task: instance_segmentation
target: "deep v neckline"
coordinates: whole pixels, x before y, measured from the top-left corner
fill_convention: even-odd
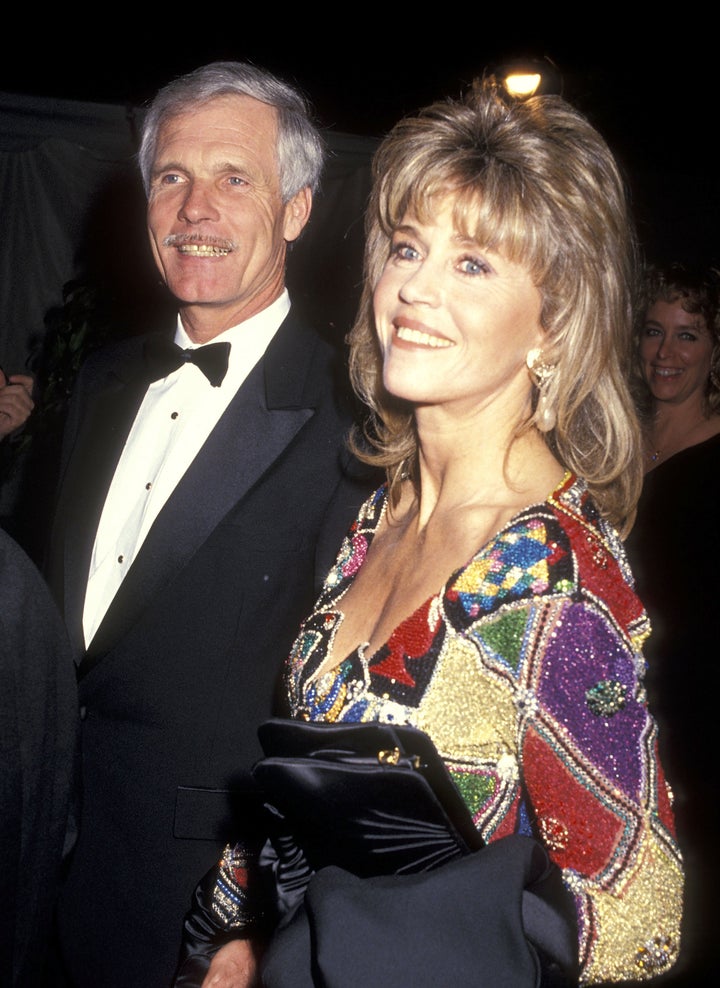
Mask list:
[[[515,512],[510,519],[484,543],[462,564],[452,571],[436,592],[431,594],[406,617],[397,624],[387,639],[368,655],[369,642],[360,642],[340,659],[323,669],[323,664],[333,656],[333,645],[335,637],[345,618],[345,613],[341,608],[333,605],[340,601],[350,588],[363,564],[386,514],[388,495],[387,487],[380,488],[373,500],[382,492],[383,501],[374,523],[362,529],[366,542],[362,560],[352,568],[352,575],[319,609],[326,618],[334,618],[334,624],[326,639],[326,648],[319,654],[317,663],[308,662],[302,678],[305,685],[329,681],[358,664],[366,677],[373,665],[383,660],[387,651],[392,651],[393,639],[402,640],[404,632],[420,619],[421,615],[429,615],[435,606],[446,597],[448,590],[477,559],[491,550],[493,545],[517,524],[522,516],[554,500],[577,481],[571,471],[565,471],[561,480],[543,500],[529,504]]]

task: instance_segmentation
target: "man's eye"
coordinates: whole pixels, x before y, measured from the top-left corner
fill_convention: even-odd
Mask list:
[[[236,187],[243,186],[247,184],[246,180],[238,176],[230,176],[228,180],[229,184]]]

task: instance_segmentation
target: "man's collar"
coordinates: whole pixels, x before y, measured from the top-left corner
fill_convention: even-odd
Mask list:
[[[283,321],[290,310],[290,300],[288,290],[284,289],[282,293],[267,307],[249,318],[229,328],[206,342],[238,342],[247,338],[248,334],[267,329],[270,337]],[[195,347],[199,345],[192,341],[185,330],[180,313],[178,315],[174,341],[183,349]]]

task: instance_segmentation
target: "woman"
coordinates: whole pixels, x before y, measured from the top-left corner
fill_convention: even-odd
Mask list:
[[[582,982],[649,977],[672,966],[678,950],[682,874],[666,787],[656,753],[656,729],[643,700],[641,646],[649,630],[618,536],[630,525],[642,478],[640,433],[626,382],[630,357],[633,244],[621,178],[607,146],[584,118],[556,96],[512,103],[489,79],[460,102],[439,103],[396,125],[378,150],[368,219],[365,285],[360,314],[351,334],[351,371],[356,390],[369,407],[368,450],[356,439],[358,453],[387,470],[387,484],[369,499],[344,543],[313,613],[303,624],[285,671],[291,716],[311,720],[396,722],[418,726],[434,740],[489,846],[509,834],[539,837],[561,869],[576,906]],[[218,952],[204,985],[252,984],[251,946],[240,940]],[[213,897],[218,913],[241,882],[230,851]],[[410,950],[419,950],[424,934],[415,930]],[[371,939],[363,941],[365,956],[379,949]]]
[[[645,388],[643,404],[647,411],[646,448],[646,470],[651,471],[683,451],[699,446],[693,457],[717,456],[715,439],[720,433],[720,305],[718,276],[712,269],[698,271],[678,263],[672,263],[666,266],[649,268],[644,279],[638,346],[640,368]]]
[[[699,964],[714,965],[715,935],[712,920],[720,863],[715,837],[718,829],[717,785],[714,691],[708,688],[708,660],[717,654],[720,627],[717,616],[717,564],[720,548],[717,519],[720,502],[720,280],[712,269],[673,263],[648,268],[642,281],[636,333],[639,376],[639,405],[645,422],[646,472],[636,520],[626,546],[637,580],[638,592],[647,607],[654,631],[647,646],[649,696],[660,722],[663,757],[675,792],[678,832],[687,863],[688,883],[683,952],[695,970]]]

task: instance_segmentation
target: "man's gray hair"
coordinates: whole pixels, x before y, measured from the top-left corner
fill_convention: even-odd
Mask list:
[[[265,70],[247,63],[233,62],[214,62],[173,80],[160,90],[148,108],[143,122],[141,143],[138,158],[145,189],[148,193],[157,149],[158,134],[162,125],[170,118],[192,110],[219,96],[230,95],[248,96],[274,107],[278,115],[277,159],[282,201],[286,203],[303,188],[308,187],[315,193],[318,186],[324,158],[324,145],[318,129],[311,118],[309,104],[299,91]]]

